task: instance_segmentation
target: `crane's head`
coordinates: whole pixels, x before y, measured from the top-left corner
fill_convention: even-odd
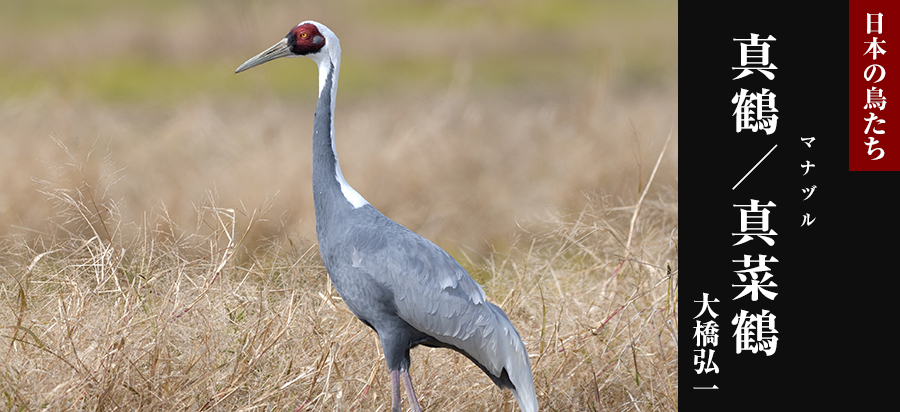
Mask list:
[[[306,21],[294,27],[281,41],[244,63],[236,69],[236,74],[269,61],[283,57],[294,57],[303,56],[310,57],[315,60],[327,50],[339,50],[337,38],[325,25],[312,21]]]

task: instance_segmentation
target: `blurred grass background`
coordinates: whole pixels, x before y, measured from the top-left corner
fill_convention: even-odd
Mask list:
[[[502,242],[516,226],[550,210],[579,211],[588,200],[582,193],[603,193],[633,202],[668,131],[677,125],[677,3],[669,1],[364,1],[314,2],[292,1],[9,1],[0,4],[0,201],[0,233],[52,230],[52,206],[38,190],[47,183],[115,181],[108,195],[120,200],[125,222],[162,210],[175,222],[194,222],[194,204],[215,187],[220,204],[256,206],[275,195],[271,220],[256,227],[260,237],[289,233],[313,239],[309,149],[316,90],[316,65],[301,59],[284,59],[238,76],[232,73],[237,65],[279,40],[296,23],[310,18],[325,23],[341,37],[343,56],[336,120],[338,151],[347,180],[382,212],[448,248],[464,247],[482,251]],[[663,186],[676,186],[677,143],[665,157],[658,180]],[[73,160],[82,164],[79,177],[55,167]],[[55,140],[71,151],[75,159],[68,159]]]
[[[663,0],[605,1],[212,1],[7,0],[0,3],[0,391],[10,410],[386,410],[389,379],[374,334],[352,316],[330,286],[316,251],[311,188],[311,138],[317,86],[315,65],[306,59],[282,59],[235,76],[235,67],[278,41],[298,22],[309,18],[326,24],[340,37],[343,54],[336,118],[338,152],[346,178],[375,208],[449,250],[509,315],[529,349],[541,410],[678,410],[677,328],[678,219],[677,162],[677,3]],[[425,410],[518,410],[508,391],[499,391],[465,358],[448,350],[414,349],[412,375]],[[638,215],[633,212],[670,130],[672,137]]]

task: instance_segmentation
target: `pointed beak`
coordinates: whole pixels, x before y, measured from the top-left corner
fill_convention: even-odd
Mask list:
[[[289,49],[287,38],[285,38],[265,51],[250,59],[238,67],[235,71],[236,74],[269,61],[283,57],[295,56]]]

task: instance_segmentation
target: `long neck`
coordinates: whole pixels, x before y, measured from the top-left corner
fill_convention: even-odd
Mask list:
[[[342,175],[335,150],[334,135],[334,123],[333,116],[340,63],[339,54],[325,57],[318,61],[320,91],[314,121],[313,146],[313,181],[314,201],[318,227],[319,221],[331,217],[331,212],[353,208],[358,208],[367,204],[366,200],[348,184]]]

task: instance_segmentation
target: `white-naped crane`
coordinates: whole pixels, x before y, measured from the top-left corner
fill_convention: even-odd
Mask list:
[[[278,43],[238,67],[236,73],[278,58],[304,56],[317,62],[319,77],[319,96],[314,118],[312,172],[316,228],[321,256],[334,287],[354,315],[378,334],[390,375],[392,412],[400,412],[400,379],[405,387],[411,410],[421,412],[410,378],[410,349],[418,345],[453,349],[470,359],[498,386],[510,389],[523,412],[537,412],[538,408],[529,358],[520,336],[502,309],[487,301],[483,290],[453,258],[438,246],[381,214],[347,183],[342,174],[335,151],[334,130],[334,113],[341,53],[339,40],[329,28],[315,21],[306,21],[296,26]]]

